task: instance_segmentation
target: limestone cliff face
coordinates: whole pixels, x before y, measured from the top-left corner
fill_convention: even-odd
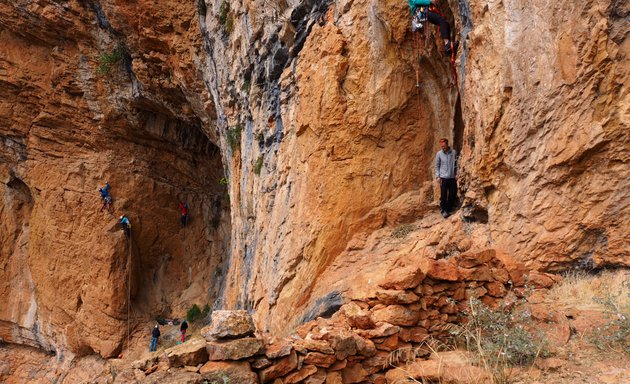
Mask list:
[[[440,6],[461,42],[456,63],[459,84],[452,88],[450,64],[433,37],[418,39],[409,31],[409,12],[405,1],[285,1],[34,1],[0,3],[0,119],[1,273],[0,291],[10,299],[0,304],[0,336],[3,340],[50,350],[113,355],[121,348],[127,332],[127,295],[131,291],[132,325],[160,314],[178,314],[192,302],[214,302],[217,307],[253,309],[260,329],[281,333],[314,316],[333,311],[350,297],[365,295],[380,277],[421,258],[442,258],[474,248],[497,248],[542,270],[628,264],[628,120],[628,7],[624,2],[440,1]],[[462,212],[445,221],[437,213],[431,163],[441,137],[448,137],[462,153],[460,187],[464,195]],[[110,180],[116,214],[129,213],[133,229],[131,251],[113,216],[101,212],[97,187]],[[188,199],[193,217],[189,229],[178,229],[177,199]],[[404,223],[411,233],[402,240],[395,233]]]
[[[141,34],[124,40],[126,8],[116,8],[116,18],[107,18],[114,6],[90,2],[17,1],[0,5],[2,27],[0,55],[1,110],[0,190],[2,205],[0,291],[6,299],[0,305],[0,338],[5,341],[53,350],[83,354],[95,352],[107,356],[118,353],[126,336],[128,317],[132,326],[146,318],[183,310],[193,302],[202,303],[216,296],[222,260],[229,247],[229,213],[224,188],[218,183],[224,172],[219,149],[201,132],[202,120],[211,118],[203,111],[192,114],[193,102],[182,104],[183,94],[200,82],[182,85],[177,76],[193,77],[184,62],[192,62],[194,51],[180,63],[153,62],[141,55],[129,61],[128,53],[134,43],[149,45]],[[108,180],[112,186],[115,213],[100,212],[98,188]],[[178,199],[188,199],[192,211],[189,229],[179,229]],[[129,245],[117,224],[117,215],[127,214],[132,222],[132,239]],[[188,27],[198,35],[198,27],[182,21],[174,35],[185,34]],[[111,66],[103,59],[119,50],[123,51]],[[173,38],[166,36],[160,47],[167,50]],[[188,21],[195,23],[194,8],[189,7]]]
[[[468,203],[488,208],[490,235],[495,246],[509,251],[539,268],[558,270],[578,266],[628,265],[628,240],[624,233],[628,218],[628,193],[629,94],[626,83],[629,77],[628,4],[618,1],[595,3],[586,1],[574,2],[511,1],[505,2],[471,3],[467,39],[466,62],[462,65],[467,79],[462,86],[466,127],[464,140]]]

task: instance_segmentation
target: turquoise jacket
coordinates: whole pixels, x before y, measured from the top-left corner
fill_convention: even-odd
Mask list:
[[[430,0],[408,0],[408,2],[410,9],[411,13],[413,14],[416,8],[420,6],[429,6],[431,2]]]

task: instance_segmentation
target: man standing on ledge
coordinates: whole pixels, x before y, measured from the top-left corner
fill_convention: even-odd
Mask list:
[[[441,150],[436,154],[435,161],[435,177],[440,180],[440,203],[441,213],[444,218],[447,218],[452,212],[455,202],[457,190],[456,180],[457,172],[457,152],[453,149],[449,147],[447,138],[443,138],[439,140]]]

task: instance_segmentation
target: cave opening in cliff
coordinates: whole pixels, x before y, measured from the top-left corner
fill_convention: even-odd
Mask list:
[[[132,154],[125,171],[124,181],[131,197],[124,201],[119,200],[117,208],[128,215],[132,223],[131,265],[132,317],[143,319],[162,317],[182,318],[194,303],[200,307],[212,306],[220,291],[222,275],[215,272],[222,269],[225,256],[229,250],[230,217],[226,186],[220,183],[224,170],[220,150],[208,137],[199,121],[193,119],[187,121],[145,108],[136,113],[138,125],[132,130],[127,129]],[[188,205],[188,216],[186,222],[181,221],[180,202]]]

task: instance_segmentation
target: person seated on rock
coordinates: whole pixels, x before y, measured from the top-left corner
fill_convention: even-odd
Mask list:
[[[129,219],[124,215],[122,215],[121,217],[120,215],[119,222],[120,222],[127,237],[130,237],[130,229],[131,227]]]
[[[446,20],[432,3],[430,0],[408,0],[408,2],[412,16],[412,31],[414,32],[423,28],[423,23],[427,21],[435,25],[439,26],[440,32],[440,36],[444,43],[444,47],[446,55],[450,55],[457,50],[458,42],[451,43],[450,36],[451,33],[450,26]]]

